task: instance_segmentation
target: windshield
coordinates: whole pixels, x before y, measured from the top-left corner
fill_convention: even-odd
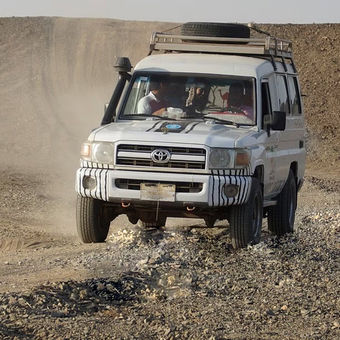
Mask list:
[[[256,117],[255,112],[255,82],[254,78],[240,77],[222,77],[206,76],[202,77],[186,75],[152,74],[137,74],[131,81],[125,102],[122,109],[119,119],[168,119],[172,120],[195,119],[213,119],[221,123],[226,122],[238,124],[254,125]]]

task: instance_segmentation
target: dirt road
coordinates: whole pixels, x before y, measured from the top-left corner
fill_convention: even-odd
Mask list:
[[[79,145],[100,120],[104,103],[108,100],[114,84],[113,61],[115,55],[129,55],[134,63],[147,53],[147,44],[151,31],[168,29],[172,24],[125,22],[109,20],[50,18],[0,18],[0,151],[4,156],[0,168],[0,339],[309,339],[339,339],[339,233],[340,229],[339,134],[339,101],[340,45],[338,39],[340,25],[283,25],[262,27],[295,42],[297,66],[301,70],[308,130],[309,163],[305,184],[299,196],[295,233],[279,240],[271,236],[265,224],[260,245],[235,252],[231,249],[227,221],[219,221],[214,229],[205,229],[202,221],[174,219],[168,221],[165,230],[143,231],[123,218],[113,221],[107,243],[92,245],[81,244],[76,236],[74,216],[75,193],[73,187],[74,173],[78,163]],[[314,49],[305,54],[312,41]]]
[[[220,221],[214,229],[206,229],[201,220],[171,220],[163,231],[144,231],[122,219],[112,222],[109,240],[104,244],[82,245],[73,233],[74,222],[64,226],[64,234],[51,228],[44,212],[57,202],[39,193],[44,184],[42,179],[3,172],[1,188],[0,299],[0,338],[37,339],[225,339],[337,339],[339,335],[339,274],[338,269],[340,217],[340,184],[309,175],[300,195],[295,233],[280,240],[273,238],[264,226],[261,244],[236,252],[232,251],[226,221]]]

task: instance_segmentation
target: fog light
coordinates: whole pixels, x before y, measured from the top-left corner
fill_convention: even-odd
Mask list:
[[[234,197],[238,194],[239,190],[239,186],[232,184],[228,184],[230,185],[225,185],[224,188],[224,192],[227,197]]]
[[[96,179],[92,177],[88,176],[84,176],[83,179],[83,187],[86,189],[93,190],[96,186]]]

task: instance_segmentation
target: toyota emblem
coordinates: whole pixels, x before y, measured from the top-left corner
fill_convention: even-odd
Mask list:
[[[170,159],[171,155],[169,151],[165,149],[156,149],[151,152],[151,159],[156,163],[168,163]]]

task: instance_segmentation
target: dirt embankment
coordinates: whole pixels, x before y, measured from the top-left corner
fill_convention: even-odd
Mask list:
[[[0,23],[0,97],[2,102],[0,114],[1,151],[8,155],[4,163],[11,166],[15,165],[32,167],[36,170],[56,167],[67,164],[76,165],[78,157],[80,142],[87,138],[89,130],[98,125],[102,117],[104,105],[109,99],[113,90],[116,75],[112,66],[117,55],[130,55],[133,63],[147,53],[150,31],[165,28],[165,24],[161,25],[107,20],[50,18],[1,18]]]
[[[109,239],[105,244],[82,245],[75,236],[73,179],[78,162],[79,145],[87,137],[89,130],[99,124],[103,109],[114,87],[115,76],[112,65],[116,55],[129,56],[133,64],[147,53],[150,33],[175,26],[170,24],[81,19],[49,18],[0,18],[0,152],[4,156],[0,168],[0,339],[278,339],[339,339],[339,273],[338,269],[340,220],[339,143],[339,109],[340,25],[262,25],[262,29],[294,42],[296,63],[300,72],[308,130],[309,165],[305,185],[300,193],[295,233],[277,241],[268,231],[265,224],[260,244],[237,252],[231,250],[229,232],[225,221],[220,221],[216,227],[208,230],[201,221],[171,220],[163,231],[144,231],[122,219],[112,222]]]
[[[308,157],[314,166],[332,171],[336,168],[338,169],[337,175],[339,176],[340,152],[340,56],[340,24],[327,24],[291,25],[265,25],[261,27],[274,35],[293,41],[294,57],[300,76],[300,80],[302,89],[306,120],[308,131]]]

